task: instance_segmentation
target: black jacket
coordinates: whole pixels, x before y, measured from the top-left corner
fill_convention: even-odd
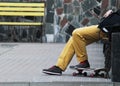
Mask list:
[[[104,32],[109,32],[116,27],[120,27],[120,9],[115,12],[111,14],[107,17],[105,18],[99,23],[98,28],[99,28]],[[106,30],[105,31],[105,29],[106,29]]]

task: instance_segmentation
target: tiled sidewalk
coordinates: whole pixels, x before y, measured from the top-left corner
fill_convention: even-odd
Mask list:
[[[73,70],[71,70],[70,71],[69,66],[63,74],[62,76],[54,76],[43,74],[42,71],[43,68],[47,68],[55,64],[59,55],[65,44],[57,44],[53,43],[49,44],[33,43],[0,43],[0,83],[5,82],[31,82],[53,82],[86,82],[93,83],[91,82],[107,83],[111,83],[111,80],[109,79],[84,77],[74,77],[72,76]],[[92,67],[104,67],[104,57],[102,51],[102,44],[95,43],[91,45],[90,45],[87,47],[89,58],[90,63]],[[75,56],[71,62],[70,65],[77,64],[77,62]]]

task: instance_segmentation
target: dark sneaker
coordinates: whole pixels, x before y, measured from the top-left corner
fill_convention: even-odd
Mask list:
[[[50,75],[62,75],[62,69],[58,68],[60,67],[54,66],[48,69],[43,69],[43,73]]]
[[[84,68],[90,68],[90,64],[89,64],[88,60],[85,61],[80,63],[74,66],[70,66],[70,68],[76,69],[76,68],[78,69],[81,68],[79,69]]]

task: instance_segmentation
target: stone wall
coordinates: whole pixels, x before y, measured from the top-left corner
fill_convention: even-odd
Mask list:
[[[69,38],[65,33],[64,35],[66,27],[66,26],[68,23],[74,26],[75,28],[80,27],[87,26],[95,24],[98,24],[99,21],[102,16],[108,9],[112,9],[116,10],[116,5],[118,8],[117,4],[118,5],[119,0],[47,0],[47,11],[46,24],[47,22],[46,27],[47,27],[46,30],[46,34],[51,34],[52,36],[52,33],[54,38],[50,38],[53,39],[53,42],[66,42],[67,39],[65,38]]]
[[[69,30],[69,26],[71,25],[75,28],[92,25],[94,24],[98,24],[99,21],[103,14],[109,9],[113,9],[115,10],[119,8],[120,7],[119,2],[120,4],[120,0],[0,0],[0,1],[5,2],[7,1],[12,2],[34,2],[45,1],[46,3],[46,7],[45,18],[44,20],[45,22],[43,27],[16,27],[0,26],[0,41],[9,42],[46,42],[66,42],[69,38],[71,36],[64,31]],[[18,28],[17,30],[14,28]],[[40,30],[42,29],[43,31]]]

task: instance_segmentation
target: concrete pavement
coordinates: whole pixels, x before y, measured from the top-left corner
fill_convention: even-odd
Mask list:
[[[47,75],[42,73],[42,69],[47,68],[55,64],[60,53],[65,45],[64,43],[57,43],[59,44],[53,43],[13,43],[0,43],[0,86],[9,86],[13,84],[16,86],[22,85],[23,86],[40,86],[41,83],[41,86],[46,86],[51,84],[51,86],[58,85],[58,84],[62,86],[66,84],[73,82],[71,85],[76,82],[76,84],[75,86],[89,86],[93,86],[93,83],[97,83],[94,86],[113,86],[113,84],[110,79],[97,78],[83,77],[73,77],[72,74],[74,71],[69,69],[69,66],[63,74],[62,76],[55,76]],[[94,44],[87,46],[87,49],[90,63],[92,68],[100,67],[104,67],[104,56],[102,52],[102,44],[100,43],[94,43]],[[77,62],[75,57],[75,55],[70,64],[71,65],[77,64]],[[86,83],[90,83],[88,84],[90,85],[86,84],[84,83]],[[86,85],[83,85],[82,84],[83,82],[84,84]],[[99,82],[99,85],[96,85],[98,84]],[[67,83],[68,81],[69,83]],[[64,83],[61,83],[62,82]]]

